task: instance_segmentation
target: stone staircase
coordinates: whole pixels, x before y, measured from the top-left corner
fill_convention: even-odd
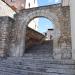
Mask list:
[[[8,57],[10,58],[1,60],[0,65],[0,75],[75,75],[75,62],[71,60],[58,60],[46,58],[45,59],[34,57],[36,58],[28,57],[29,58],[25,57]]]
[[[52,40],[50,41],[45,41],[41,44],[36,44],[31,48],[26,50],[26,53],[39,54],[48,54],[52,55],[53,53],[53,41]]]
[[[72,60],[56,60],[56,59],[53,59],[52,55],[50,53],[43,52],[44,49],[43,50],[41,46],[44,46],[46,51],[50,50],[50,49],[46,48],[45,46],[47,46],[47,48],[49,43],[48,42],[47,43],[45,42],[45,44],[40,45],[40,47],[38,48],[38,46],[35,46],[35,48],[31,49],[32,51],[29,50],[23,57],[9,57],[5,59],[0,59],[0,75],[75,75],[75,61]],[[39,51],[41,51],[41,53],[37,51],[35,51],[36,53],[35,54],[33,49],[38,50],[39,49]],[[38,49],[36,49],[37,47]],[[39,48],[41,48],[40,50]],[[30,52],[32,52],[30,53]],[[47,45],[46,44],[47,44]],[[41,49],[42,49],[42,50]],[[47,50],[46,50],[47,49]],[[44,54],[43,54],[44,53]]]

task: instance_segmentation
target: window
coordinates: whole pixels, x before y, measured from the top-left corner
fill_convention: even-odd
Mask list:
[[[34,4],[35,2],[35,0],[34,0]]]
[[[11,0],[11,2],[15,2],[17,0]]]
[[[29,4],[29,9],[30,7],[30,2]]]

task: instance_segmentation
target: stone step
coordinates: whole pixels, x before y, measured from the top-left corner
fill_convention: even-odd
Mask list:
[[[70,75],[75,74],[75,69],[59,69],[55,68],[57,69],[53,68],[33,68],[35,67],[31,68],[30,67],[24,68],[23,66],[21,67],[19,66],[16,68],[10,67],[12,68],[8,67],[0,67],[0,71],[2,71],[12,73],[17,73],[15,74],[26,72],[31,72],[44,73],[51,73],[64,74],[72,74]]]
[[[48,64],[48,63],[51,64],[65,64],[69,65],[70,64],[75,65],[75,61],[71,60],[66,60],[68,59],[63,60],[51,59],[50,56],[47,60],[47,58],[43,59],[45,58],[41,59],[43,58],[38,58],[38,59],[30,57],[29,59],[26,57],[10,57],[6,60],[2,61],[2,63],[8,61],[8,62],[12,61],[10,62],[14,61],[12,62],[17,62],[21,61],[22,63],[22,60],[25,64],[25,61],[31,63],[29,62],[37,63],[37,62],[41,64],[43,63]],[[50,59],[49,60],[49,58],[50,58]],[[16,60],[17,60],[18,61],[16,61]]]
[[[51,53],[31,53],[33,54],[29,53],[25,53],[24,56],[25,57],[37,57],[35,58],[40,57],[40,58],[43,57],[47,57],[45,58],[49,57],[52,57]]]
[[[2,71],[0,71],[0,75],[75,75],[73,74],[65,74],[53,73],[44,73],[40,72],[42,73],[34,72],[28,72],[26,71],[18,73],[14,73]]]
[[[51,53],[52,55],[53,49],[52,42],[48,41],[46,41],[42,44],[38,44],[29,49],[26,50],[26,53],[40,53],[38,54],[45,53]]]
[[[46,51],[46,52],[51,50],[49,49],[33,49],[32,51],[31,49],[31,53],[33,51]]]
[[[42,54],[36,53],[25,53],[24,56],[33,57],[50,57],[52,55],[49,53]]]
[[[30,50],[32,51],[28,51],[24,53],[35,53],[36,54],[37,53],[41,54],[45,53],[43,54],[53,52],[53,50]]]
[[[0,73],[1,71],[0,75],[2,74],[5,75],[6,72],[6,75],[11,75],[9,74],[14,75],[16,74],[17,75],[30,75],[28,74],[33,75],[38,75],[36,74],[43,75],[75,75],[75,61],[71,60],[60,60],[50,59],[44,58],[46,59],[42,58],[37,58],[39,59],[33,58],[30,56],[30,58],[24,57],[10,57],[1,61],[0,64]],[[37,57],[36,55],[35,57]]]
[[[70,65],[72,64],[68,65],[56,64],[40,64],[30,63],[32,64],[28,63],[16,62],[17,63],[13,62],[15,63],[2,63],[1,62],[0,67],[6,67],[13,68],[11,67],[16,68],[18,67],[23,68],[28,68],[26,67],[34,68],[32,67],[37,68],[43,68],[50,69],[48,68],[61,69],[75,69],[75,65]]]
[[[60,60],[48,59],[49,60],[45,59],[28,59],[24,58],[20,59],[22,58],[18,59],[13,58],[13,59],[10,58],[1,62],[0,61],[1,66],[3,63],[3,65],[6,64],[4,65],[8,64],[6,65],[12,64],[17,65],[21,64],[25,65],[23,64],[30,65],[35,65],[33,64],[37,65],[41,65],[40,66],[42,65],[51,67],[49,65],[53,64],[58,65],[75,65],[74,61],[68,60],[64,61],[66,60]],[[17,61],[16,62],[16,60],[17,60]]]
[[[47,45],[37,45],[31,48],[48,48],[49,46],[49,48],[53,46]]]

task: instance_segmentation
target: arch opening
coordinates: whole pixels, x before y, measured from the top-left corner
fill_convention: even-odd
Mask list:
[[[31,19],[30,20],[28,23],[26,30],[26,37],[25,44],[26,46],[25,53],[30,53],[39,54],[39,53],[43,54],[50,53],[48,54],[53,55],[53,46],[54,34],[55,26],[53,22],[47,18],[45,17],[39,17]],[[43,48],[46,46],[48,48]],[[42,46],[43,50],[41,48]],[[38,50],[37,48],[38,46]]]
[[[48,19],[44,17],[39,17],[35,18],[29,22],[28,27],[32,28],[32,29],[37,31],[41,33],[43,33],[47,31],[49,29],[54,29],[54,25],[53,22]]]

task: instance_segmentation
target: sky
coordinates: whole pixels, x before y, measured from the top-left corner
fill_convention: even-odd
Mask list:
[[[59,3],[61,0],[37,0],[38,2],[39,7],[40,6],[53,4]]]
[[[49,29],[53,28],[54,25],[53,24],[50,20],[47,19],[42,17],[43,18],[39,18],[38,25],[39,23],[38,30],[38,31],[42,33],[47,31]]]
[[[51,21],[45,18],[39,18],[38,25],[39,25],[38,28],[39,26],[38,31],[42,33],[47,31],[48,29],[53,28],[54,25],[53,24]],[[54,4],[60,3],[61,0],[37,0],[38,2],[38,6],[41,6]]]

